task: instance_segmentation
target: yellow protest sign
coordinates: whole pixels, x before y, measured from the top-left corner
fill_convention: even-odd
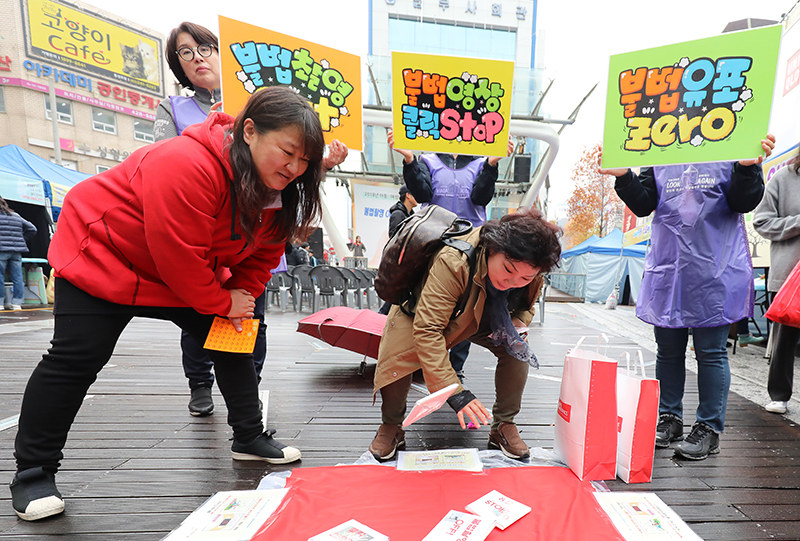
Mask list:
[[[250,95],[259,90],[271,86],[287,86],[309,101],[319,115],[327,144],[336,138],[351,149],[362,150],[362,134],[360,57],[232,19],[219,16],[222,93],[225,113],[235,116],[242,110]]]
[[[394,146],[400,149],[505,157],[507,154],[514,62],[446,56],[392,52],[392,67]]]

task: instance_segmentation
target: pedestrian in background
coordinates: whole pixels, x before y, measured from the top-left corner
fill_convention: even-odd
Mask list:
[[[418,204],[416,200],[405,184],[399,189],[399,201],[390,208],[389,229],[389,237],[392,238],[402,222],[407,218],[413,214],[413,210]]]
[[[690,328],[698,367],[699,403],[691,433],[674,448],[677,454],[689,459],[700,460],[719,452],[719,435],[723,432],[730,381],[730,373],[726,345],[731,324],[753,315],[753,272],[741,213],[753,211],[765,190],[760,164],[774,149],[774,137],[769,135],[760,143],[766,155],[737,162],[673,165],[642,169],[638,176],[629,169],[601,169],[598,161],[599,173],[617,176],[615,187],[617,194],[634,214],[643,217],[655,212],[651,227],[651,247],[646,257],[644,274],[636,309],[637,318],[653,325],[657,349],[656,376],[660,383],[659,421],[657,426],[656,447],[668,447],[671,442],[683,440],[683,399],[686,373],[685,354]]]
[[[36,235],[37,229],[34,225],[23,218],[9,207],[4,198],[0,197],[0,279],[4,286],[6,269],[12,282],[12,293],[10,309],[19,311],[24,299],[24,287],[22,267],[22,253],[29,251],[26,242]],[[4,299],[0,305],[0,310],[5,308]],[[3,287],[3,294],[5,297],[5,291]]]
[[[754,213],[753,227],[761,236],[770,241],[770,269],[766,289],[774,297],[800,259],[800,160],[796,157],[794,163],[780,169],[766,185],[764,196]],[[772,329],[773,339],[767,383],[770,402],[764,406],[767,411],[780,414],[786,413],[793,390],[794,363],[796,347],[800,338],[800,329],[778,323],[773,323]]]

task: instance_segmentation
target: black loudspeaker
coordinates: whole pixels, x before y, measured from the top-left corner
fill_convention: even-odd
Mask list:
[[[310,249],[312,253],[316,259],[321,262],[323,261],[323,233],[322,228],[317,228],[310,236],[308,239]]]
[[[515,157],[514,164],[514,183],[526,183],[530,181],[531,169],[531,156],[522,154]]]

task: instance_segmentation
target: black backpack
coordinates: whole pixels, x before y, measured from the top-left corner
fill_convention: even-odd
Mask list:
[[[476,249],[471,243],[455,238],[469,233],[474,227],[468,220],[458,218],[456,214],[436,205],[430,205],[421,211],[410,216],[401,223],[395,234],[385,246],[375,282],[375,288],[380,298],[392,304],[400,304],[404,312],[412,316],[417,299],[414,298],[413,289],[422,279],[432,256],[445,246],[450,246],[459,250],[469,257],[470,270],[468,284],[471,284],[475,269]],[[459,300],[451,318],[457,317],[463,310],[469,297],[470,289],[469,285]]]

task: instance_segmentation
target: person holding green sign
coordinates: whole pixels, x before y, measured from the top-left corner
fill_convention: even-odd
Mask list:
[[[636,216],[646,216],[655,211],[651,227],[652,247],[646,258],[644,275],[636,310],[639,319],[653,325],[657,347],[656,375],[661,387],[656,447],[669,447],[671,442],[683,440],[683,399],[685,379],[685,354],[690,328],[698,366],[697,376],[699,399],[695,422],[689,435],[675,447],[676,454],[692,460],[700,460],[719,452],[719,434],[723,432],[730,376],[726,345],[730,325],[753,314],[753,277],[745,230],[741,214],[752,211],[760,201],[764,191],[763,175],[759,164],[771,154],[775,143],[774,136],[769,135],[760,142],[765,155],[737,162],[672,165],[643,168],[638,176],[629,169],[602,169],[598,160],[598,172],[616,176],[615,191]]]

